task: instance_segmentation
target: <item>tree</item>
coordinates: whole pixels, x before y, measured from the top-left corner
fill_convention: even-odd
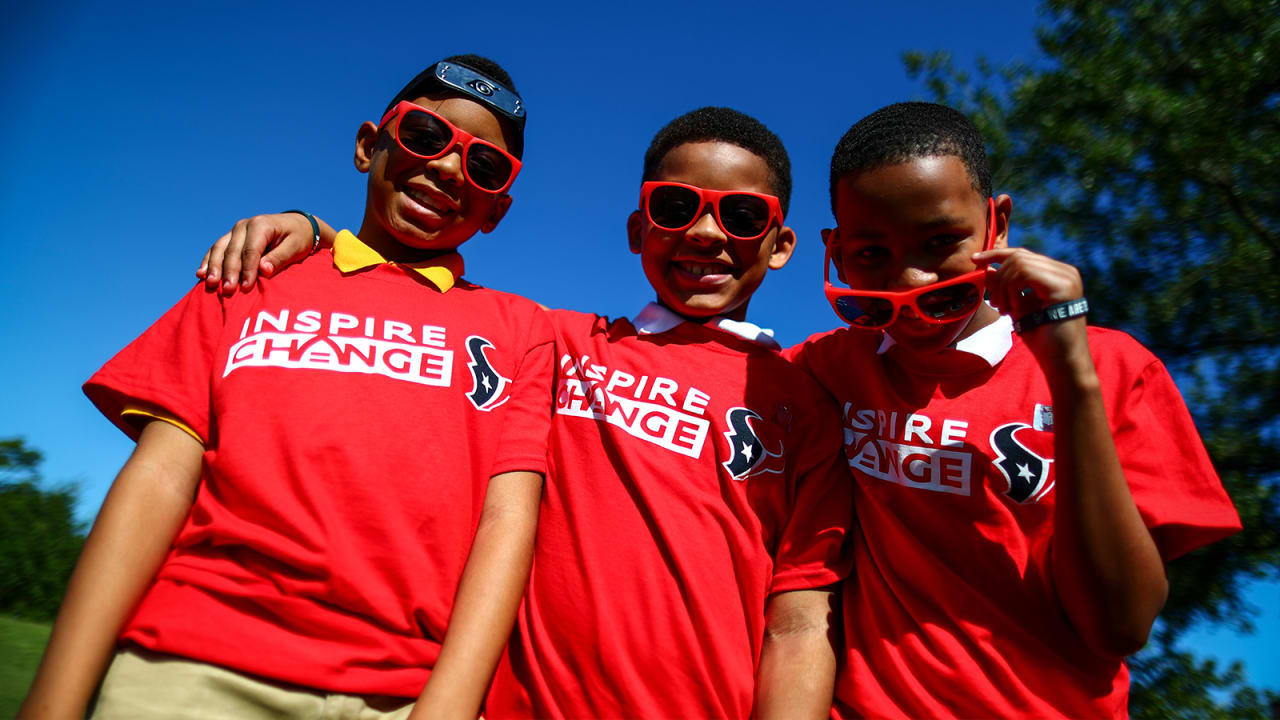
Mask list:
[[[0,444],[0,612],[34,620],[51,620],[56,613],[84,539],[84,528],[74,519],[75,491],[69,487],[42,489],[38,469],[43,456],[37,451],[27,447],[23,439],[1,439]]]
[[[1131,662],[1135,682],[1131,711],[1138,717],[1265,717],[1273,696],[1245,687],[1237,668],[1222,669],[1176,650],[1173,644],[1192,623],[1205,621],[1252,629],[1240,590],[1251,579],[1276,577],[1280,568],[1280,482],[1280,76],[1280,0],[1047,0],[1038,37],[1043,58],[998,68],[979,60],[977,78],[957,69],[945,53],[909,53],[905,59],[910,74],[923,80],[936,99],[969,113],[987,137],[997,186],[1008,189],[1015,198],[1015,225],[1023,244],[1041,245],[1077,264],[1084,274],[1094,322],[1130,331],[1158,355],[1178,380],[1215,464],[1241,516],[1245,531],[1170,565],[1171,594],[1151,645]]]

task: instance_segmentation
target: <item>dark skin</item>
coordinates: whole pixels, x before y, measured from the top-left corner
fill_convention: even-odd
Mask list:
[[[425,160],[410,154],[397,143],[392,134],[394,119],[380,130],[373,122],[365,122],[358,128],[353,161],[357,170],[368,175],[365,214],[358,235],[361,241],[389,260],[397,262],[423,261],[454,250],[477,233],[493,231],[510,206],[511,196],[488,193],[475,187],[464,176],[461,145],[435,159]],[[446,95],[416,97],[414,103],[436,113],[463,131],[487,139],[505,150],[504,127],[493,113],[474,100]]]
[[[758,240],[739,240],[729,236],[719,227],[708,205],[691,227],[679,232],[666,231],[651,224],[643,212],[636,210],[628,217],[627,232],[631,251],[640,256],[642,268],[661,305],[698,323],[718,315],[741,321],[745,319],[748,303],[768,271],[785,267],[794,248],[795,234],[789,227],[774,225]],[[737,191],[773,194],[768,166],[762,158],[737,145],[721,142],[698,142],[679,145],[665,155],[651,180],[683,183],[712,190]]]
[[[17,716],[25,720],[81,718],[116,649],[119,630],[151,584],[192,505],[199,482],[203,448],[199,441],[168,422],[152,421],[142,429],[137,446],[112,485],[79,557],[36,675]]]
[[[415,159],[398,146],[391,134],[391,123],[381,129],[373,121],[366,121],[357,130],[354,157],[355,168],[369,176],[365,214],[357,236],[390,262],[416,262],[451,252],[477,232],[490,233],[504,217],[512,201],[511,195],[486,193],[472,186],[463,175],[461,146],[431,160]],[[242,219],[207,252],[197,273],[210,291],[217,289],[226,295],[253,287],[260,272],[265,278],[304,255],[312,241],[310,225],[301,214],[281,214]],[[509,130],[493,114],[474,101],[444,93],[415,98],[412,102],[435,112],[463,130],[507,150],[512,144]],[[323,246],[331,247],[337,231],[317,218]],[[262,255],[269,244],[272,252]],[[263,240],[260,244],[245,239]]]
[[[1045,305],[1083,297],[1083,284],[1075,267],[1023,249],[1007,247],[1012,200],[1004,195],[996,197],[996,249],[981,252],[986,232],[986,200],[975,190],[957,157],[921,158],[843,179],[837,186],[840,251],[834,254],[841,277],[848,283],[868,289],[905,289],[942,280],[981,267],[994,268],[987,284],[994,310],[982,307],[966,320],[948,325],[924,327],[908,318],[891,331],[900,342],[888,355],[905,372],[948,361],[939,351],[993,322],[1002,313],[1018,317]],[[1134,504],[1109,431],[1083,318],[1040,327],[1022,336],[1051,382],[1055,411],[1055,452],[1058,477],[1053,564],[1064,612],[1088,644],[1100,653],[1120,657],[1141,649],[1168,594],[1168,583],[1160,555]],[[274,270],[306,252],[311,228],[301,216],[274,215],[242,220],[208,251],[198,273],[216,288],[220,269],[232,289],[245,267],[244,281],[251,283],[259,268]],[[896,265],[866,276],[851,252],[878,245],[871,253],[889,252]],[[331,243],[333,230],[322,228]]]
[[[749,300],[769,270],[782,268],[791,256],[796,236],[790,227],[775,224],[760,238],[746,242],[726,236],[707,207],[690,228],[675,233],[652,226],[640,211],[631,213],[626,224],[630,248],[636,255],[661,304],[696,323],[718,315],[744,320]],[[836,653],[831,641],[835,596],[833,587],[773,593],[766,606],[765,631],[756,681],[754,718],[828,718],[834,690]],[[199,272],[216,288],[219,268],[233,292],[241,277],[251,285],[255,276],[240,268],[276,270],[304,256],[310,250],[311,232],[305,219],[296,215],[269,215],[241,221],[208,251]],[[735,190],[774,194],[765,160],[738,146],[721,142],[701,142],[678,145],[663,159],[653,179],[678,182],[714,190]],[[323,242],[332,243],[333,231],[322,227]],[[260,254],[268,247],[273,249],[259,261]]]
[[[80,718],[114,653],[119,630],[151,583],[189,511],[199,483],[204,448],[199,441],[167,422],[155,421],[143,428],[137,448],[115,481],[82,551],[37,675],[18,716],[24,718]],[[409,717],[475,719],[507,638],[528,577],[542,485],[541,474],[516,471],[490,477],[481,516],[456,593],[449,625],[430,678]],[[468,183],[462,171],[460,146],[431,161],[410,156],[372,122],[365,122],[357,131],[354,159],[357,169],[369,175],[365,217],[359,238],[390,261],[411,262],[449,253],[476,233],[492,231],[510,206],[510,196],[485,193]],[[465,131],[506,149],[506,129],[482,104],[444,94],[415,99]],[[311,227],[303,215],[284,216],[303,221],[305,249],[310,250]],[[335,234],[329,225],[321,224],[330,245]],[[232,281],[221,289],[233,293],[238,285]],[[217,288],[217,272],[209,282]]]
[[[994,249],[981,251],[986,234],[986,199],[978,193],[957,156],[919,158],[850,175],[837,184],[837,245],[832,251],[842,279],[852,287],[876,290],[908,289],[933,283],[979,268],[989,268],[987,287],[994,308],[983,307],[967,319],[944,325],[927,325],[908,310],[887,330],[897,341],[885,357],[908,374],[952,361],[946,350],[954,342],[994,322],[1001,313],[1018,318],[1047,305],[1083,298],[1083,285],[1077,268],[1027,250],[1007,247],[1008,221],[1013,204],[1007,194],[996,197],[997,239]],[[1051,389],[1055,419],[1056,493],[1052,566],[1063,610],[1087,644],[1100,653],[1121,658],[1144,646],[1153,623],[1167,596],[1168,584],[1162,558],[1132,499],[1108,424],[1098,378],[1089,349],[1084,318],[1035,327],[1021,336],[1041,367]]]

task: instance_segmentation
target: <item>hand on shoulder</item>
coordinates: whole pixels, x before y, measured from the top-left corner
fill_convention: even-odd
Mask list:
[[[195,275],[204,280],[207,291],[231,295],[238,289],[246,291],[253,287],[259,274],[269,278],[277,271],[306,257],[312,250],[314,236],[310,222],[302,213],[284,213],[259,215],[237,221],[231,230],[219,238],[206,253]],[[331,246],[334,231],[320,220],[322,244]]]

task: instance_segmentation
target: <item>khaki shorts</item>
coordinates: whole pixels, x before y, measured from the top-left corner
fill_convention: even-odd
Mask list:
[[[327,694],[259,679],[216,666],[135,648],[119,650],[108,669],[90,717],[94,720],[250,720],[282,718],[317,720],[402,720],[409,717],[413,704],[397,697]]]

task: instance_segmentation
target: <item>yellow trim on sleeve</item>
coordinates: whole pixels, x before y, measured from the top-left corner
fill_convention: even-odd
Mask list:
[[[202,445],[206,444],[204,440],[189,426],[175,417],[159,410],[148,409],[140,406],[127,406],[121,412],[121,417],[126,419],[139,417],[166,422],[184,431]]]
[[[348,230],[341,230],[335,238],[333,249],[334,263],[339,271],[347,273],[384,263],[388,263],[411,269],[429,281],[442,293],[451,289],[464,272],[464,264],[462,256],[456,252],[450,252],[429,260],[412,263],[398,263],[390,262]]]

